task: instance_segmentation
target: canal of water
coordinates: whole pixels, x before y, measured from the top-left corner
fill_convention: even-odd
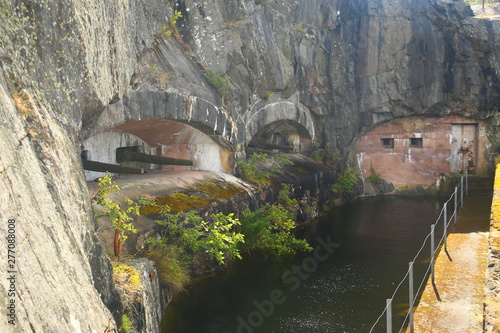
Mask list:
[[[386,299],[391,297],[396,287],[407,272],[408,262],[413,259],[438,216],[444,200],[412,196],[408,197],[387,197],[361,198],[345,206],[335,209],[308,230],[308,236],[316,251],[283,262],[269,262],[251,256],[235,262],[226,270],[218,272],[191,285],[169,305],[162,324],[162,333],[261,333],[284,333],[369,332],[371,327],[384,310]],[[395,299],[393,327],[399,329],[406,314],[408,289],[405,284]],[[415,267],[415,282],[418,286],[423,276],[429,256],[425,251]],[[385,332],[385,325],[377,325],[375,332]],[[436,238],[441,237],[439,229]]]

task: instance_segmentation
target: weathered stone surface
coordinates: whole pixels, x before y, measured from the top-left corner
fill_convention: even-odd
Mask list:
[[[1,282],[3,291],[12,290],[16,296],[3,298],[15,301],[15,325],[9,325],[3,315],[0,327],[1,332],[89,332],[96,331],[103,332],[114,327],[114,319],[102,301],[116,307],[109,271],[109,261],[95,238],[92,210],[85,196],[87,191],[78,158],[66,132],[48,113],[34,93],[33,98],[28,90],[14,95],[17,102],[17,108],[7,88],[4,76],[0,72],[0,140],[5,150],[0,159],[0,197],[1,231],[5,241],[8,219],[15,219],[15,253],[8,253],[6,245],[0,253],[1,262],[5,263],[3,273],[7,267],[8,254],[15,257],[9,270],[15,271],[15,291],[5,275]]]
[[[0,134],[0,141],[5,152],[0,158],[0,215],[2,219],[2,234],[7,235],[7,219],[16,219],[16,325],[9,325],[3,316],[0,325],[0,332],[109,332],[115,329],[115,320],[106,305],[114,312],[119,312],[121,305],[113,286],[111,265],[95,235],[95,226],[77,150],[77,134],[83,124],[92,124],[95,116],[115,97],[124,94],[137,65],[137,59],[144,48],[151,45],[155,31],[159,31],[165,16],[160,11],[164,2],[159,1],[107,3],[91,1],[4,1],[0,3]],[[10,286],[4,277],[1,283],[1,296],[6,296]],[[1,251],[1,262],[7,263],[7,251]]]
[[[137,332],[160,332],[160,324],[166,307],[172,296],[169,294],[168,300],[165,292],[160,285],[158,277],[158,273],[153,262],[141,257],[140,259],[134,259],[128,263],[128,264],[136,269],[140,278],[139,303],[131,304],[134,308],[129,312],[136,315],[133,318],[135,328]]]
[[[184,94],[219,105],[216,91],[198,74],[200,70],[192,61],[228,79],[231,92],[221,100],[224,109],[229,111],[226,121],[231,124],[237,141],[232,141],[235,150],[243,149],[257,131],[248,128],[266,126],[280,117],[299,121],[299,108],[310,114],[309,134],[317,145],[335,146],[343,155],[353,148],[358,134],[392,118],[414,115],[442,116],[452,114],[484,119],[490,117],[500,106],[500,87],[495,69],[498,63],[498,22],[475,19],[468,4],[445,1],[302,1],[266,2],[257,6],[254,1],[208,1],[185,0],[175,8],[182,12],[177,39],[162,37],[154,44],[150,55],[143,58],[145,64],[155,63],[161,73],[173,73],[170,82],[163,83],[142,78],[137,86],[138,92],[124,98],[124,105],[136,94],[147,95],[150,90],[167,90],[171,93]],[[186,108],[180,104],[176,107],[161,102],[162,95],[149,95],[148,100],[141,99],[131,102],[133,107],[121,111],[112,106],[101,117],[126,115],[132,119],[146,108],[166,108],[171,111],[157,115],[192,121],[191,112],[171,113]],[[281,102],[297,104],[284,113],[281,107],[271,118],[268,113],[255,114],[255,110],[264,110]],[[206,109],[202,104],[189,106],[195,113],[204,113]],[[191,54],[183,58],[178,42]],[[92,133],[100,131],[105,124],[93,129]],[[275,96],[268,99],[269,92]]]

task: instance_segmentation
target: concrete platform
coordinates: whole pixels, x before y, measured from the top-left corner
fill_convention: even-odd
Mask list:
[[[447,250],[441,249],[436,261],[435,270],[435,284],[429,279],[415,314],[415,333],[446,333],[483,332],[483,311],[485,284],[488,250],[488,236],[491,204],[493,189],[493,179],[477,178],[470,178],[469,196],[465,198],[463,207],[459,212],[456,226],[451,232],[447,240]]]

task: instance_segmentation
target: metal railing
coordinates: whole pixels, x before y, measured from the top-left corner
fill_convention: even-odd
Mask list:
[[[442,244],[445,251],[447,250],[446,239],[448,235],[448,231],[451,223],[456,224],[457,220],[458,209],[463,206],[464,196],[468,196],[468,174],[466,169],[465,175],[461,177],[459,186],[456,186],[454,192],[444,204],[438,217],[435,223],[431,225],[431,231],[424,240],[422,245],[415,256],[413,260],[409,262],[409,267],[406,274],[398,285],[390,298],[386,300],[386,307],[371,328],[369,332],[371,333],[386,314],[386,333],[393,333],[393,322],[392,313],[393,301],[398,291],[403,285],[406,280],[408,280],[409,293],[408,294],[408,312],[404,319],[400,329],[396,332],[402,332],[408,324],[409,333],[414,333],[414,312],[415,304],[418,299],[417,295],[419,295],[425,285],[430,272],[432,285],[435,285],[434,276],[434,268],[436,255]],[[414,290],[414,264],[421,253],[424,249],[430,237],[430,262],[419,286],[416,292]],[[443,222],[443,234],[437,246],[435,244],[435,229],[442,218]],[[448,204],[453,200],[453,215],[448,217]]]

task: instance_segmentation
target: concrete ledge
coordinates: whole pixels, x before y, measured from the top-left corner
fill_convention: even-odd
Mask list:
[[[488,257],[484,306],[484,332],[499,332],[500,328],[500,164],[497,164],[496,168],[494,184],[494,190],[491,211]]]

